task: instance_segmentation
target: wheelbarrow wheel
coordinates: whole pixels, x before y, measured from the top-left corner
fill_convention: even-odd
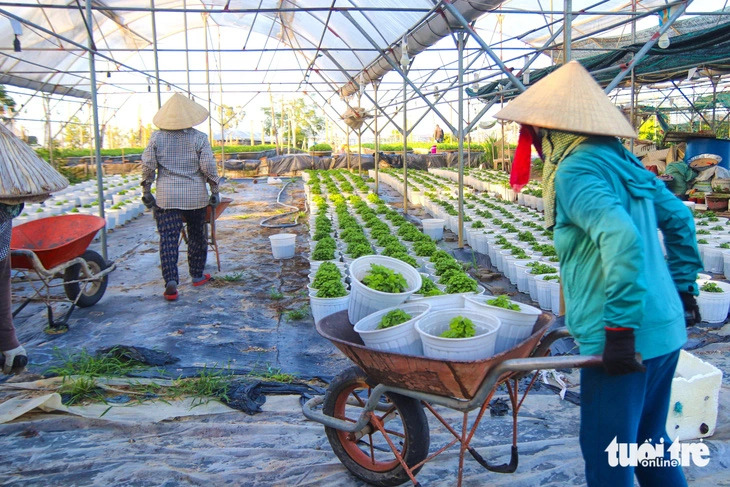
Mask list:
[[[386,487],[399,485],[410,480],[408,474],[395,456],[384,435],[370,422],[360,432],[350,433],[330,427],[325,427],[326,434],[333,451],[346,468],[359,478],[372,485]],[[412,398],[389,392],[385,397],[380,398],[380,407],[374,413],[383,423],[388,436],[409,467],[417,464],[427,457],[430,444],[430,439],[427,419],[420,402]],[[355,423],[358,419],[368,399],[371,389],[367,376],[359,367],[352,367],[337,376],[329,386],[323,403],[323,414]],[[412,472],[415,476],[420,467]]]
[[[77,305],[80,307],[90,307],[97,303],[103,296],[107,287],[108,281],[108,276],[104,276],[96,280],[92,280],[84,282],[77,282],[81,272],[81,264],[75,264],[67,268],[64,273],[64,288],[66,296],[73,302],[78,297]],[[96,252],[88,249],[81,257],[85,260],[92,274],[98,274],[108,266],[103,257]]]

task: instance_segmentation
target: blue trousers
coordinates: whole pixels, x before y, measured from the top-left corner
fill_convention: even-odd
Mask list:
[[[587,483],[588,487],[634,487],[634,474],[642,487],[686,487],[687,483],[681,467],[626,467],[609,465],[607,448],[615,438],[618,443],[660,443],[660,438],[664,439],[665,458],[670,458],[667,450],[671,443],[665,428],[669,405],[671,384],[679,356],[678,351],[644,361],[646,372],[615,376],[608,375],[600,368],[581,368],[581,410],[580,443],[585,465]]]
[[[163,279],[166,283],[173,280],[179,283],[178,268],[178,250],[181,230],[185,221],[187,225],[188,245],[188,264],[191,277],[196,278],[202,277],[207,258],[207,243],[205,233],[206,208],[191,210],[167,209],[157,209],[156,214],[157,226],[160,237],[160,260]]]

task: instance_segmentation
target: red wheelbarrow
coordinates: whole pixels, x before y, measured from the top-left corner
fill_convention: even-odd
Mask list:
[[[31,301],[42,301],[47,305],[49,330],[61,331],[67,329],[67,322],[76,305],[86,308],[97,303],[105,293],[109,273],[116,268],[115,264],[106,261],[97,252],[86,249],[96,234],[105,224],[105,219],[91,215],[65,215],[39,219],[13,227],[11,242],[11,268],[17,271],[14,279],[30,284],[34,292],[13,313],[14,317]],[[71,306],[60,321],[54,320],[51,302],[65,299],[51,295],[51,289],[62,285],[67,299],[71,301]],[[54,282],[62,278],[62,283]]]
[[[411,481],[415,487],[420,485],[415,476],[425,463],[453,446],[460,448],[456,486],[461,486],[465,456],[468,452],[484,469],[499,473],[514,473],[518,465],[517,430],[518,412],[538,376],[534,373],[520,392],[519,382],[533,371],[563,368],[600,366],[601,358],[597,356],[547,356],[554,341],[569,336],[565,327],[548,332],[555,319],[544,312],[535,324],[531,335],[513,348],[486,359],[470,361],[440,360],[367,348],[348,321],[347,310],[326,317],[316,324],[316,329],[358,366],[346,369],[332,380],[325,395],[312,398],[302,408],[305,416],[324,425],[327,438],[336,456],[351,473],[371,485],[389,487]],[[484,459],[470,444],[499,384],[505,384],[512,407],[512,444],[509,464],[493,464]],[[430,437],[426,412],[430,413],[453,435],[453,439],[429,455]],[[434,406],[449,408],[464,413],[461,427],[450,425]],[[468,414],[477,410],[476,418],[470,424]]]

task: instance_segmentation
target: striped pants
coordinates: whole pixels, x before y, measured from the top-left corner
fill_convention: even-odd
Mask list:
[[[188,264],[190,276],[194,278],[202,278],[207,256],[207,239],[205,233],[205,227],[206,207],[194,210],[162,209],[156,210],[157,227],[160,237],[160,260],[163,279],[166,283],[170,281],[180,282],[178,274],[178,259],[180,234],[184,223],[187,223],[188,249]]]

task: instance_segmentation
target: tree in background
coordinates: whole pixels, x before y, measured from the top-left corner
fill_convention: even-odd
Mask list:
[[[274,124],[277,128],[277,133],[283,137],[291,132],[293,124],[295,136],[295,146],[304,148],[308,147],[308,139],[311,138],[315,139],[325,129],[324,117],[319,114],[319,108],[314,105],[308,105],[303,98],[299,98],[292,100],[283,100],[279,103],[274,105],[274,114],[275,120]],[[267,133],[271,132],[272,122],[271,107],[264,107],[263,110],[265,117],[264,124],[264,128]]]
[[[7,115],[11,115],[14,111],[15,105],[15,101],[7,93],[3,85],[0,85],[0,117],[3,121],[7,121]]]
[[[664,135],[664,131],[659,125],[656,120],[655,116],[651,116],[639,127],[639,139],[651,141],[658,145],[660,144],[663,139]]]
[[[63,145],[68,148],[82,148],[87,147],[91,142],[91,137],[90,130],[87,124],[81,123],[77,116],[73,116],[67,123],[63,131]]]
[[[230,130],[237,128],[239,123],[244,119],[246,112],[239,106],[233,107],[225,105],[222,105],[220,109],[222,113],[220,113],[222,122],[223,130],[224,134]]]

